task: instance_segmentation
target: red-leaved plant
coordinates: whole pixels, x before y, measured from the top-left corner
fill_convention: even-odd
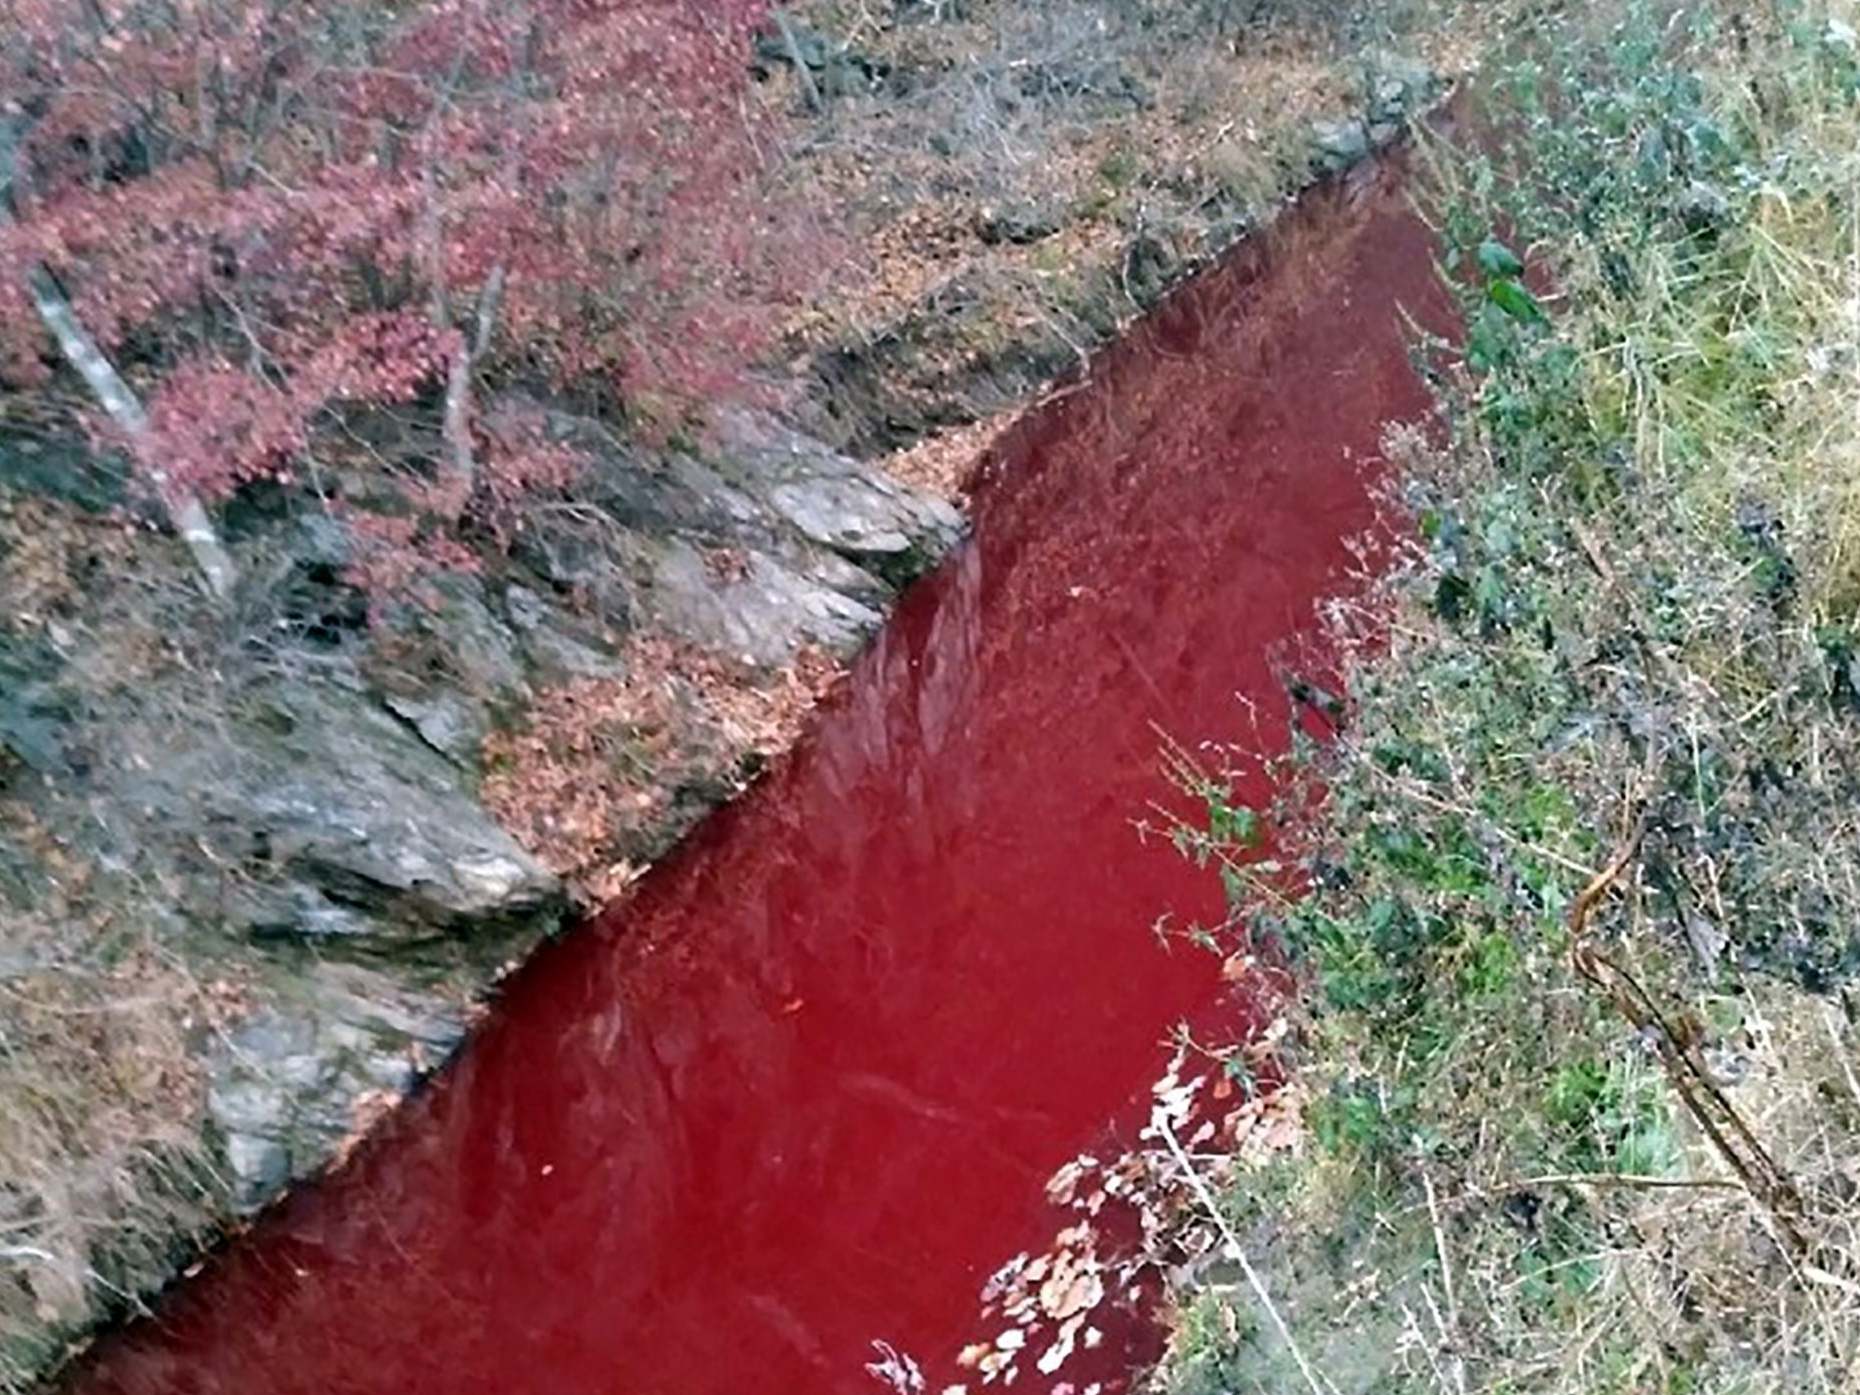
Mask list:
[[[805,250],[768,195],[745,61],[765,0],[416,0],[408,5],[296,0],[0,0],[0,188],[0,387],[44,382],[60,349],[96,392],[106,422],[188,533],[187,505],[209,531],[206,509],[255,478],[291,480],[341,414],[413,402],[434,414],[443,445],[395,476],[404,508],[361,528],[377,583],[411,565],[380,562],[381,547],[429,547],[430,562],[462,564],[456,530],[468,521],[504,536],[524,494],[564,484],[573,462],[531,422],[480,410],[486,378],[525,382],[674,410],[730,386],[761,344]]]

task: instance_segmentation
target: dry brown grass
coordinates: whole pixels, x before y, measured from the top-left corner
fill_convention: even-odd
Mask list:
[[[1371,5],[1360,33],[1345,34],[1325,7],[1251,7],[1245,25],[1220,6],[1096,0],[1033,5],[983,0],[952,9],[942,22],[900,22],[868,6],[820,0],[800,10],[824,31],[908,77],[908,91],[843,96],[790,131],[797,189],[850,252],[843,266],[790,321],[788,339],[797,356],[837,349],[878,356],[891,393],[935,428],[1016,406],[1053,372],[1077,365],[1152,302],[1163,286],[1128,271],[1134,248],[1164,260],[1164,285],[1202,264],[1309,179],[1311,121],[1351,113],[1358,103],[1363,49],[1390,40],[1452,72],[1462,65],[1491,7],[1457,7],[1450,13]],[[988,240],[983,230],[1002,213],[1045,220],[1051,231],[1025,242]],[[970,382],[998,361],[1008,364],[1006,396]],[[799,98],[778,79],[771,99],[794,106]],[[1018,358],[1039,363],[1026,382]]]
[[[581,679],[541,694],[514,729],[495,733],[486,742],[483,802],[525,847],[573,885],[590,907],[619,896],[699,811],[745,785],[760,762],[791,746],[816,700],[838,675],[839,667],[819,652],[805,651],[790,668],[761,676],[660,636],[635,635],[623,650],[624,677]]]
[[[89,866],[66,850],[19,806],[0,803],[0,836],[35,859],[46,874],[33,909],[0,914],[0,1186],[0,1388],[16,1388],[43,1363],[45,1335],[89,1320],[100,1295],[127,1302],[179,1237],[197,1231],[219,1207],[201,1131],[201,1083],[195,1041],[239,1011],[239,992],[227,981],[203,982],[130,906],[114,908]]]

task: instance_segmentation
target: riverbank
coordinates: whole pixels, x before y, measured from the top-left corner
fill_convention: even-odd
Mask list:
[[[1317,28],[1275,11],[1255,25],[1107,2],[1053,8],[1035,24],[1015,6],[922,7],[875,31],[829,4],[797,14],[801,65],[763,48],[764,98],[781,107],[787,150],[770,158],[862,265],[796,311],[782,348],[797,389],[782,412],[726,411],[703,438],[643,442],[601,416],[556,409],[547,430],[586,463],[573,489],[547,498],[517,539],[476,537],[470,565],[436,579],[417,604],[378,605],[354,582],[352,541],[325,506],[330,479],[264,482],[229,501],[221,526],[245,582],[229,606],[206,601],[173,541],[128,514],[124,473],[83,443],[75,384],[6,395],[0,475],[0,571],[12,612],[0,634],[0,961],[6,998],[0,1128],[5,1286],[0,1288],[0,1387],[24,1389],[97,1326],[120,1318],[297,1181],[341,1165],[368,1131],[454,1051],[503,977],[584,904],[616,893],[792,740],[814,695],[960,529],[946,502],[980,437],[1320,171],[1359,158],[1434,91],[1430,71],[1381,49],[1398,30]],[[373,419],[358,447],[391,455],[431,423]]]
[[[1326,183],[1095,360],[1091,384],[1028,413],[991,449],[972,495],[973,535],[956,557],[909,592],[792,754],[642,879],[628,900],[512,975],[496,1011],[445,1076],[393,1119],[341,1175],[288,1199],[147,1321],[110,1335],[73,1376],[71,1391],[309,1394],[362,1382],[401,1395],[498,1395],[531,1384],[543,1332],[556,1395],[651,1388],[680,1395],[738,1395],[746,1389],[870,1395],[879,1379],[903,1393],[987,1380],[1123,1390],[1156,1335],[1140,1318],[1153,1286],[1122,1281],[1116,1224],[1129,1175],[1088,1175],[1079,1157],[1140,1129],[1163,1038],[1179,1015],[1225,1020],[1232,991],[1203,956],[1144,934],[1164,905],[1181,921],[1219,914],[1219,891],[1167,846],[1134,838],[1128,812],[1160,797],[1156,729],[1251,733],[1246,704],[1269,710],[1283,690],[1272,657],[1350,566],[1349,540],[1376,517],[1364,472],[1387,421],[1423,419],[1428,396],[1406,357],[1406,315],[1445,326],[1445,298],[1396,153]],[[1318,287],[1351,286],[1349,317],[1308,313]]]
[[[1860,862],[1855,456],[1860,447],[1859,72],[1850,6],[1619,6],[1547,20],[1483,76],[1489,144],[1430,142],[1428,205],[1461,300],[1463,353],[1432,352],[1445,431],[1390,443],[1402,477],[1389,501],[1399,565],[1365,602],[1331,608],[1328,633],[1338,679],[1313,720],[1336,737],[1282,767],[1288,793],[1274,809],[1235,809],[1217,763],[1185,774],[1210,811],[1182,844],[1223,872],[1236,915],[1226,954],[1288,954],[1301,984],[1269,1067],[1297,1082],[1268,1147],[1240,1112],[1241,1145],[1204,1168],[1210,1196],[1182,1188],[1189,1218],[1163,1247],[1176,1272],[1174,1340],[1156,1390],[1829,1392],[1852,1389],[1860,1356],[1860,1046],[1853,1003]],[[1234,1079],[1262,1065],[1236,1051]]]

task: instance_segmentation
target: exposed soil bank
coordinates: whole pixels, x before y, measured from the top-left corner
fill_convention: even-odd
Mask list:
[[[1185,917],[1219,910],[1214,891],[1166,850],[1138,848],[1129,821],[1157,796],[1156,730],[1258,739],[1236,697],[1259,700],[1268,740],[1284,737],[1286,701],[1273,650],[1308,625],[1314,600],[1336,589],[1373,514],[1368,491],[1383,425],[1425,409],[1405,348],[1402,310],[1430,309],[1439,295],[1426,239],[1389,171],[1368,166],[1310,198],[1261,242],[1186,290],[1095,366],[1090,384],[1024,421],[989,457],[977,485],[975,538],[906,599],[798,753],[647,877],[632,901],[532,963],[453,1071],[333,1180],[296,1196],[159,1316],[108,1341],[69,1385],[80,1391],[671,1391],[865,1391],[874,1338],[916,1355],[935,1389],[960,1377],[952,1357],[973,1332],[977,1288],[1000,1260],[1051,1235],[1042,1187],[1054,1168],[1141,1106],[1169,1025],[1220,995],[1212,959],[1160,949],[1147,929],[1164,906]],[[1091,1359],[1114,1386],[1130,1355],[1111,1342]]]

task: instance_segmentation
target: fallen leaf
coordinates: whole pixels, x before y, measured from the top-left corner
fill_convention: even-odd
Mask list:
[[[1041,1289],[1041,1304],[1048,1315],[1056,1319],[1068,1318],[1094,1307],[1102,1300],[1104,1293],[1103,1283],[1094,1266],[1083,1267],[1076,1272],[1054,1276]]]

